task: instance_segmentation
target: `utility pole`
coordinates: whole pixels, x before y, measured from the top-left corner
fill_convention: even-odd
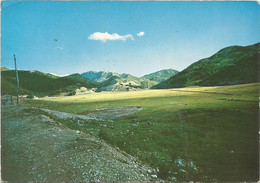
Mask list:
[[[17,106],[19,103],[19,80],[17,68],[16,61],[16,57],[14,53],[14,57],[15,67],[16,73],[17,87]]]

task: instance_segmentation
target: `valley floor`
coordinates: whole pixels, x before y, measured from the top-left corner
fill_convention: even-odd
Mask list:
[[[4,180],[13,181],[19,180],[24,181],[100,181],[104,182],[119,181],[153,181],[162,179],[168,181],[199,181],[208,182],[219,181],[224,182],[259,181],[259,83],[216,87],[194,87],[177,89],[132,91],[126,92],[105,92],[67,97],[51,97],[36,99],[23,99],[20,106],[2,106],[2,176]]]

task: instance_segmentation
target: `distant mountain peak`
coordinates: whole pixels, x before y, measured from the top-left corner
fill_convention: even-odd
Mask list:
[[[161,82],[168,79],[173,76],[177,74],[179,71],[172,69],[162,69],[164,70],[160,70],[156,72],[145,75],[142,77],[153,81],[160,82]]]

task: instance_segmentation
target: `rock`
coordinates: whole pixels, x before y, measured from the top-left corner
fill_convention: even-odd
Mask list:
[[[164,183],[164,180],[160,179],[159,180],[160,183]]]
[[[152,172],[151,170],[147,170],[147,171],[150,175]]]
[[[157,178],[157,175],[153,175],[155,174],[151,175],[152,178]]]

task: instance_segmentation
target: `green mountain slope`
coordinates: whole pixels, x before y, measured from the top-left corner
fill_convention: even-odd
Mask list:
[[[221,50],[212,56],[198,61],[194,63],[185,69],[169,79],[160,83],[152,88],[174,88],[190,86],[195,86],[193,85],[202,86],[229,85],[247,83],[259,82],[259,61],[260,57],[259,55],[260,47],[260,43],[253,45],[244,47],[240,46],[233,46],[225,48]]]
[[[64,92],[70,92],[82,86],[89,88],[96,87],[96,85],[88,79],[84,77],[79,74],[74,74],[69,76],[63,77],[56,76],[52,74],[39,72],[40,71],[23,71],[19,70],[18,72],[20,84],[20,94],[30,94],[32,93],[37,96],[55,95]],[[7,93],[12,94],[16,94],[16,76],[14,70],[10,70],[6,71],[1,71],[1,91],[3,94]]]
[[[177,74],[179,71],[172,69],[163,69],[165,70],[161,70],[153,73],[148,74],[143,76],[142,78],[144,78],[154,81],[158,82],[158,83],[168,79],[173,76]]]
[[[121,74],[110,72],[106,72],[102,71],[98,72],[93,71],[89,71],[89,72],[82,73],[82,77],[83,76],[87,78],[94,82],[99,83],[98,86],[99,90],[104,91],[123,91],[127,90],[144,89],[149,88],[157,84],[159,82],[148,80],[150,79],[143,78],[139,78],[129,74],[124,74],[126,73]]]

